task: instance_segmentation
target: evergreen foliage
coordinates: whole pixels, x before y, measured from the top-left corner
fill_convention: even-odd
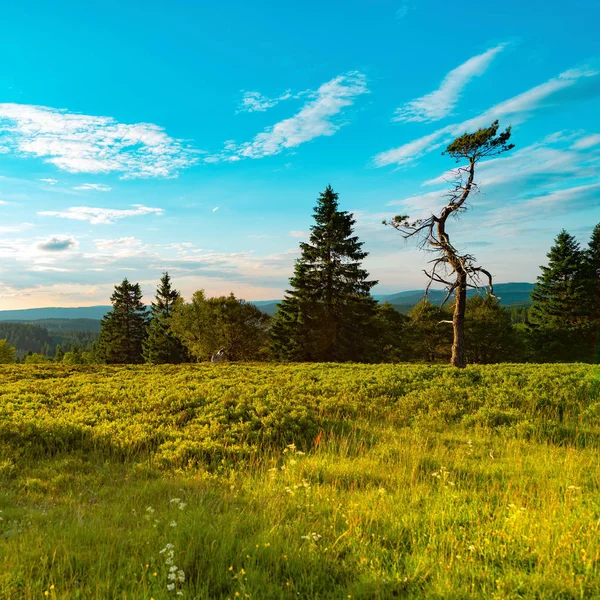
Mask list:
[[[422,361],[431,362],[442,360],[448,360],[451,354],[452,334],[452,328],[442,321],[448,320],[450,316],[448,312],[442,308],[433,304],[425,298],[415,306],[410,312],[409,336],[411,345],[411,358]]]
[[[0,339],[0,364],[9,364],[15,362],[15,357],[16,351],[14,347],[5,339]]]
[[[173,333],[171,329],[171,319],[174,305],[180,297],[179,291],[172,289],[170,275],[165,271],[156,292],[155,300],[152,304],[150,309],[151,319],[147,329],[147,336],[143,343],[143,354],[145,362],[153,364],[176,363],[184,362],[186,355],[185,349],[181,342]]]
[[[512,325],[510,313],[500,305],[498,300],[491,296],[475,296],[467,300],[465,325],[466,333],[466,352],[468,363],[486,364],[504,362],[520,362],[523,351],[515,330]]]
[[[531,343],[535,346],[537,358],[543,360],[574,361],[585,360],[589,352],[586,341],[590,337],[585,316],[586,296],[585,255],[574,237],[563,229],[556,238],[554,244],[547,255],[549,261],[547,266],[540,266],[542,273],[538,276],[536,284],[531,296],[533,303],[530,313],[531,325]]]
[[[100,361],[108,364],[143,363],[142,345],[146,335],[146,329],[148,317],[146,308],[142,301],[142,294],[139,284],[132,284],[125,278],[122,283],[116,286],[111,298],[113,309],[101,320],[101,330],[97,350],[97,356]]]
[[[363,244],[353,232],[355,221],[352,214],[339,210],[338,196],[329,185],[318,199],[313,215],[315,223],[312,227],[309,242],[300,244],[301,256],[296,262],[294,275],[290,280],[290,288],[278,308],[272,328],[272,349],[275,356],[283,360],[310,361],[370,361],[373,344],[377,334],[375,322],[376,304],[370,292],[376,281],[369,280],[369,274],[360,266],[367,253],[362,250]]]
[[[227,360],[236,361],[264,360],[267,342],[269,317],[254,305],[236,298],[233,294],[214,298],[206,298],[203,289],[194,293],[191,303],[184,303],[180,298],[176,301],[171,321],[171,327],[174,334],[183,344],[191,355],[198,361],[209,360],[219,349],[224,349]]]

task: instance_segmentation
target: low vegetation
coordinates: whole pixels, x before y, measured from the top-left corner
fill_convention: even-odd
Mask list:
[[[137,366],[71,366],[45,364],[0,366],[0,597],[9,598],[267,598],[592,598],[600,588],[600,368],[588,365],[532,365],[470,366],[463,370],[423,365],[246,364]]]

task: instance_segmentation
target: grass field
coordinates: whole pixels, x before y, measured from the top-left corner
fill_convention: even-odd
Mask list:
[[[214,365],[162,367],[71,367],[35,365],[0,368],[0,598],[132,598],[373,599],[406,598],[600,598],[600,368],[581,365],[500,365],[453,370],[443,366],[343,365]]]

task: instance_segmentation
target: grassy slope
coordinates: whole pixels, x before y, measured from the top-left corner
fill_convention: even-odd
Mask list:
[[[106,368],[45,366],[2,367],[0,382],[0,597],[11,598],[122,598],[202,598],[593,598],[600,588],[600,475],[598,464],[600,425],[600,370],[596,367],[572,365],[470,367],[461,373],[444,367],[333,365],[249,365]]]

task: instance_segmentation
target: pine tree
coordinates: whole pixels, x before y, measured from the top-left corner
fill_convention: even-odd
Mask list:
[[[468,362],[486,364],[504,362],[519,362],[524,354],[516,332],[511,322],[511,317],[509,312],[501,306],[496,297],[476,295],[467,300],[466,321],[466,351]]]
[[[116,364],[139,363],[143,362],[142,345],[146,336],[147,312],[145,305],[141,302],[142,294],[139,284],[132,284],[125,278],[122,283],[116,286],[111,298],[113,309],[101,320],[101,330],[98,342],[97,355],[100,361],[110,364]]]
[[[536,285],[531,295],[533,305],[530,312],[532,337],[535,352],[540,360],[576,361],[584,359],[586,345],[582,334],[585,327],[585,256],[575,238],[563,229],[557,237],[553,246],[547,255],[549,262],[547,266],[541,266],[542,273],[538,276]]]
[[[448,312],[441,307],[433,304],[427,299],[423,299],[412,308],[408,315],[410,319],[408,330],[408,336],[410,343],[410,357],[420,361],[433,362],[441,360],[448,360],[451,354],[452,332],[449,328],[444,327],[441,322],[447,320],[449,316]]]
[[[290,289],[279,306],[272,327],[273,351],[280,359],[306,361],[371,361],[369,351],[376,335],[376,303],[369,292],[376,282],[370,281],[368,272],[361,268],[361,262],[368,254],[362,250],[363,243],[352,233],[355,222],[352,214],[339,210],[338,196],[329,185],[318,199],[313,215],[315,223],[312,227],[309,242],[300,244],[301,256],[296,262],[294,275],[290,280]]]
[[[594,228],[587,248],[585,252],[585,273],[586,297],[585,304],[587,323],[590,356],[596,364],[600,362],[600,223]]]
[[[8,343],[7,339],[0,339],[0,364],[5,364],[14,363],[15,361],[16,352],[15,347]]]
[[[143,344],[143,354],[145,362],[155,364],[184,362],[186,353],[182,344],[173,334],[171,328],[171,318],[174,305],[180,297],[179,292],[172,288],[170,276],[165,271],[156,290],[155,302],[151,304],[151,319],[147,329],[147,336]]]

